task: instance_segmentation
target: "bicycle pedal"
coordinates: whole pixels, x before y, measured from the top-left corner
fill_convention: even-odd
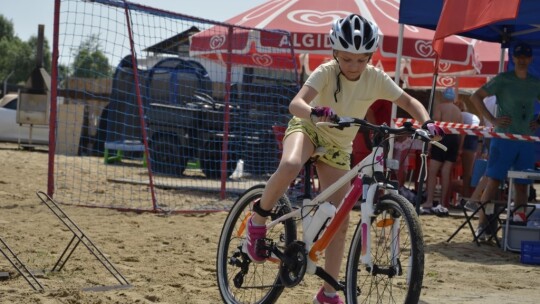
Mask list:
[[[257,254],[261,257],[268,258],[270,258],[272,249],[275,246],[273,240],[268,238],[261,238],[256,241]]]

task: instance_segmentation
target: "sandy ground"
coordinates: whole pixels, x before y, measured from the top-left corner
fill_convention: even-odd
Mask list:
[[[16,145],[0,143],[0,236],[36,276],[44,288],[43,292],[35,292],[3,255],[0,255],[0,272],[9,272],[11,278],[0,282],[0,303],[221,303],[216,281],[214,262],[219,233],[226,216],[225,212],[191,215],[159,215],[147,213],[137,213],[61,205],[66,213],[107,257],[132,286],[128,288],[86,292],[85,288],[119,285],[117,281],[81,243],[59,273],[50,271],[70,241],[73,235],[36,196],[36,191],[46,191],[47,155],[44,150],[31,152],[17,150]],[[489,244],[478,247],[473,243],[470,233],[464,229],[450,244],[446,240],[463,220],[457,217],[438,218],[424,215],[422,221],[426,247],[426,266],[421,303],[538,303],[540,296],[540,267],[521,264],[519,254],[507,252]],[[316,278],[310,277],[294,289],[286,289],[278,303],[309,303],[321,282]]]

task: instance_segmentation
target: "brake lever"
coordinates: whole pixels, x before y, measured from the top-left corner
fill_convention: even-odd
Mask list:
[[[342,130],[346,127],[350,127],[351,122],[349,120],[348,122],[346,118],[340,118],[338,115],[334,114],[334,115],[330,117],[331,122],[317,122],[316,125],[318,127],[322,126],[326,126],[339,129]]]
[[[333,122],[317,122],[316,125],[318,127],[324,126],[333,127],[337,127],[341,126],[337,123]]]
[[[446,152],[448,148],[444,145],[438,141],[434,141],[429,134],[428,131],[421,129],[417,129],[415,132],[416,136],[421,138],[425,141],[428,142],[442,150]]]
[[[433,145],[446,152],[448,148],[444,145],[437,141],[430,140],[430,143]]]

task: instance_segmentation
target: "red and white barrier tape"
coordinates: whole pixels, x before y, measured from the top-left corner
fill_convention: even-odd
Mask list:
[[[443,129],[446,134],[460,134],[482,136],[486,138],[498,138],[516,140],[528,141],[535,142],[540,141],[540,137],[536,136],[514,134],[510,133],[505,133],[495,132],[490,128],[482,126],[476,126],[464,124],[456,123],[441,122],[435,121],[435,125],[436,124]],[[420,127],[419,123],[413,119],[407,118],[396,118],[395,122],[397,126],[402,126],[404,122],[411,122],[416,127]]]

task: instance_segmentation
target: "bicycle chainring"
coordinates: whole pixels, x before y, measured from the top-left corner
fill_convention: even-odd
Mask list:
[[[284,252],[286,258],[281,260],[280,271],[280,278],[283,285],[287,287],[293,287],[301,282],[306,272],[307,262],[307,255],[304,243],[299,241],[295,241],[288,245]]]

